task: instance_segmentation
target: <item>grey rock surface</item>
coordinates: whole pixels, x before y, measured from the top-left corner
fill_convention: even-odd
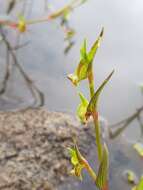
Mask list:
[[[69,115],[64,113],[49,112],[41,108],[42,109],[29,109],[24,111],[12,112],[1,112],[0,115],[0,172],[0,189],[23,190],[45,190],[56,189],[57,186],[66,180],[67,177],[70,170],[69,158],[67,149],[72,143],[72,136],[77,134],[82,145],[80,146],[83,151],[86,155],[93,140],[93,136],[92,135],[87,127],[81,127],[76,119]]]
[[[97,170],[97,165],[98,167],[96,148],[94,142],[94,132],[91,126],[81,126],[79,122],[72,116],[66,113],[54,112],[50,112],[42,108],[38,109],[28,109],[23,111],[7,112],[0,112],[0,186],[0,190],[67,190],[80,190],[95,189],[94,184],[85,171],[83,174],[84,178],[83,182],[78,181],[72,177],[69,177],[69,172],[71,168],[69,161],[69,157],[67,148],[72,145],[72,139],[73,135],[77,134],[80,150],[86,156],[93,167]],[[123,178],[122,175],[125,169],[130,169],[137,173],[140,176],[143,172],[142,161],[133,149],[131,144],[120,138],[114,141],[106,140],[109,146],[110,156],[110,190],[130,190],[131,188]]]

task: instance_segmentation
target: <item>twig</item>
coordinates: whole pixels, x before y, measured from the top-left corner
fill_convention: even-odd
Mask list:
[[[44,94],[37,88],[33,82],[25,72],[21,66],[18,62],[17,58],[14,52],[13,53],[13,48],[12,48],[10,43],[9,42],[6,38],[5,34],[2,31],[1,34],[3,38],[3,40],[7,48],[7,49],[12,57],[13,61],[13,63],[18,69],[21,74],[25,80],[26,83],[31,93],[34,98],[33,106],[34,105],[38,102],[40,103],[36,105],[39,106],[43,106],[44,104]]]
[[[138,122],[140,127],[140,133],[141,131],[140,138],[142,138],[143,136],[143,123],[141,118],[141,114],[140,113],[137,117]]]
[[[138,118],[140,114],[143,110],[143,106],[141,106],[138,110],[129,117],[115,124],[108,127],[109,136],[112,140],[113,139],[122,133],[129,125],[133,120],[138,119]],[[115,127],[117,127],[120,126],[119,128],[115,129],[115,131],[111,130]]]
[[[12,50],[16,50],[15,51],[20,49],[28,45],[29,45],[30,41],[28,41],[22,44],[19,44],[13,47],[12,46]]]
[[[10,73],[10,56],[8,48],[6,50],[6,70],[3,81],[2,82],[2,88],[0,90],[0,95],[4,94],[6,90],[8,81],[9,81]]]
[[[8,14],[13,10],[16,4],[16,0],[9,0],[9,1],[6,12]]]

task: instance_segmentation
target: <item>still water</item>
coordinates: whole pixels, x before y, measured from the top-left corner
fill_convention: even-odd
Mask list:
[[[71,16],[70,25],[76,30],[75,41],[75,45],[66,57],[63,52],[65,46],[63,33],[59,25],[58,21],[30,26],[26,34],[22,34],[21,41],[30,41],[29,45],[18,51],[17,53],[20,63],[35,83],[45,95],[46,100],[45,105],[49,110],[65,111],[75,113],[76,107],[79,101],[79,98],[77,93],[80,89],[88,98],[89,93],[88,92],[87,83],[83,82],[77,90],[66,77],[68,74],[73,72],[79,60],[79,52],[80,46],[84,38],[87,38],[89,48],[95,40],[103,25],[105,29],[105,35],[94,62],[94,67],[96,87],[100,84],[112,69],[116,69],[114,75],[109,83],[106,87],[100,99],[100,112],[111,124],[133,113],[142,103],[142,97],[138,86],[143,80],[143,64],[142,66],[143,56],[142,52],[143,48],[143,42],[142,38],[143,28],[142,20],[143,14],[143,2],[140,0],[122,0],[118,1],[110,0],[89,0],[85,5],[75,10]],[[6,93],[0,99],[1,110],[6,110],[20,108],[31,103],[32,101],[31,97],[17,71],[15,70],[16,74],[12,76]],[[43,12],[44,1],[38,0],[33,2],[32,7],[27,9],[27,18],[37,18],[47,14]],[[1,46],[1,79],[3,75],[4,65],[4,51]],[[57,9],[69,1],[55,1],[51,1]],[[134,138],[133,130],[128,131],[130,137]],[[131,128],[137,127],[137,123],[133,123]],[[1,5],[1,14],[3,14],[3,10]]]
[[[21,42],[29,41],[30,42],[28,46],[18,50],[17,55],[21,65],[37,86],[45,95],[46,100],[45,105],[49,110],[70,112],[74,114],[78,103],[79,103],[78,90],[82,91],[88,98],[89,94],[86,82],[82,82],[79,88],[75,89],[67,78],[67,74],[72,73],[79,60],[79,52],[80,46],[84,38],[87,38],[88,42],[88,47],[90,47],[97,37],[103,25],[105,29],[105,35],[94,62],[95,81],[96,89],[112,69],[116,69],[114,75],[109,83],[106,87],[100,99],[100,113],[111,123],[118,121],[132,114],[142,103],[143,98],[141,95],[139,88],[139,84],[143,82],[143,42],[142,38],[143,30],[143,25],[142,21],[143,15],[143,0],[122,0],[118,1],[112,0],[89,0],[85,5],[75,10],[71,16],[70,25],[76,30],[75,41],[75,45],[71,50],[68,55],[65,56],[63,52],[65,46],[64,41],[64,36],[58,21],[30,26],[27,32],[21,36]],[[15,69],[9,83],[5,94],[0,97],[0,110],[10,110],[24,107],[32,103],[32,98],[25,85],[25,84],[18,71]],[[113,176],[114,184],[110,184],[112,189],[123,189],[125,184],[120,183],[119,177],[121,170],[128,166],[138,172],[142,172],[136,159],[129,161],[124,155],[118,162],[117,158],[111,158],[112,162],[112,169],[117,175]],[[44,1],[40,0],[33,1],[32,7],[27,9],[27,18],[38,18],[45,14],[43,11]],[[130,139],[135,139],[139,133],[137,122],[133,122],[129,130],[125,131]],[[78,184],[73,189],[94,189],[94,185],[87,175],[85,180],[82,184]],[[2,80],[5,70],[5,52],[3,46],[0,46],[0,60],[1,68],[0,79]],[[62,0],[58,1],[54,0],[52,2],[57,9],[67,3],[67,0]],[[0,14],[4,14],[3,4],[2,0],[0,2]],[[11,37],[11,41],[15,42],[15,38]],[[90,160],[94,160],[92,154]],[[123,161],[124,165],[120,166]],[[116,148],[113,152],[118,150]],[[65,189],[67,190],[67,183]],[[130,154],[133,155],[132,151]]]

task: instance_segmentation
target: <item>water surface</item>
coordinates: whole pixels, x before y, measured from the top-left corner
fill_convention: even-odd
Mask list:
[[[115,122],[133,113],[142,103],[142,97],[138,86],[143,80],[143,56],[142,52],[143,48],[143,39],[142,41],[143,27],[142,21],[143,13],[143,1],[139,0],[122,0],[118,1],[112,0],[90,0],[85,5],[75,10],[71,17],[71,24],[77,31],[75,38],[75,45],[66,57],[63,52],[65,46],[63,42],[64,37],[61,29],[57,21],[33,26],[29,27],[27,33],[23,35],[20,40],[24,42],[30,40],[29,45],[18,51],[17,54],[20,63],[28,74],[33,80],[40,90],[44,92],[46,101],[45,106],[50,110],[65,111],[75,113],[76,107],[79,102],[79,98],[77,93],[80,89],[88,98],[89,94],[87,84],[86,82],[82,82],[80,87],[76,89],[72,85],[66,78],[67,74],[72,73],[79,60],[79,52],[80,46],[84,38],[87,38],[89,48],[97,37],[103,25],[105,29],[105,33],[103,41],[94,62],[95,81],[96,89],[112,69],[115,69],[115,73],[110,82],[106,87],[100,99],[100,113],[111,123]],[[25,84],[18,71],[16,69],[12,72],[16,73],[11,76],[7,91],[4,95],[0,97],[0,109],[5,110],[21,108],[31,104],[32,98],[25,85]],[[36,0],[31,10],[27,10],[28,17],[31,18],[39,17],[43,15],[43,1]],[[115,173],[120,167],[119,174],[126,164],[136,170],[140,168],[136,164],[136,159],[127,164],[126,159],[122,162],[126,162],[121,168],[119,164],[118,166],[117,158],[113,158],[115,165],[111,164]],[[131,126],[131,130],[127,130],[128,138],[135,139],[139,133],[137,122],[133,122]],[[87,175],[85,181],[81,184],[74,187],[74,189],[94,189],[94,185]],[[2,80],[5,70],[5,52],[2,46],[0,48],[0,58],[1,70],[0,77]],[[112,184],[112,188],[116,186],[116,182],[122,186],[116,188],[123,189],[124,184],[119,182],[118,179],[119,175],[115,175],[113,180],[115,184]],[[53,2],[57,8],[61,7],[66,1],[58,1],[54,0]],[[1,5],[0,12],[3,15],[2,7]]]

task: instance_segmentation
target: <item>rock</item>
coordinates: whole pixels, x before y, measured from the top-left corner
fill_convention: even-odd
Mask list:
[[[28,109],[23,111],[7,112],[0,112],[0,186],[0,190],[67,190],[80,190],[95,189],[95,185],[86,173],[84,173],[84,179],[82,183],[71,177],[69,177],[69,172],[71,168],[69,161],[69,157],[67,148],[72,145],[72,137],[77,135],[80,149],[83,154],[87,157],[93,167],[97,170],[97,165],[98,166],[94,135],[93,127],[89,126],[81,126],[79,122],[72,116],[66,113],[54,112],[50,112],[42,108],[37,109]],[[143,172],[143,168],[141,167],[142,161],[133,149],[131,144],[129,144],[123,139],[119,139],[112,141],[108,139],[107,142],[109,146],[110,154],[110,190],[120,190],[122,189],[127,190],[131,188],[122,179],[122,174],[125,169],[130,169],[136,172],[140,176]]]
[[[63,113],[49,112],[41,108],[42,109],[29,109],[24,111],[10,112],[1,112],[0,115],[0,179],[0,189],[27,190],[45,190],[56,189],[59,185],[65,181],[68,176],[70,170],[69,157],[68,153],[67,148],[72,145],[72,139],[73,135],[77,134],[79,138],[80,146],[81,149],[86,155],[94,138],[87,127],[81,127],[78,121],[74,118],[68,114]]]

